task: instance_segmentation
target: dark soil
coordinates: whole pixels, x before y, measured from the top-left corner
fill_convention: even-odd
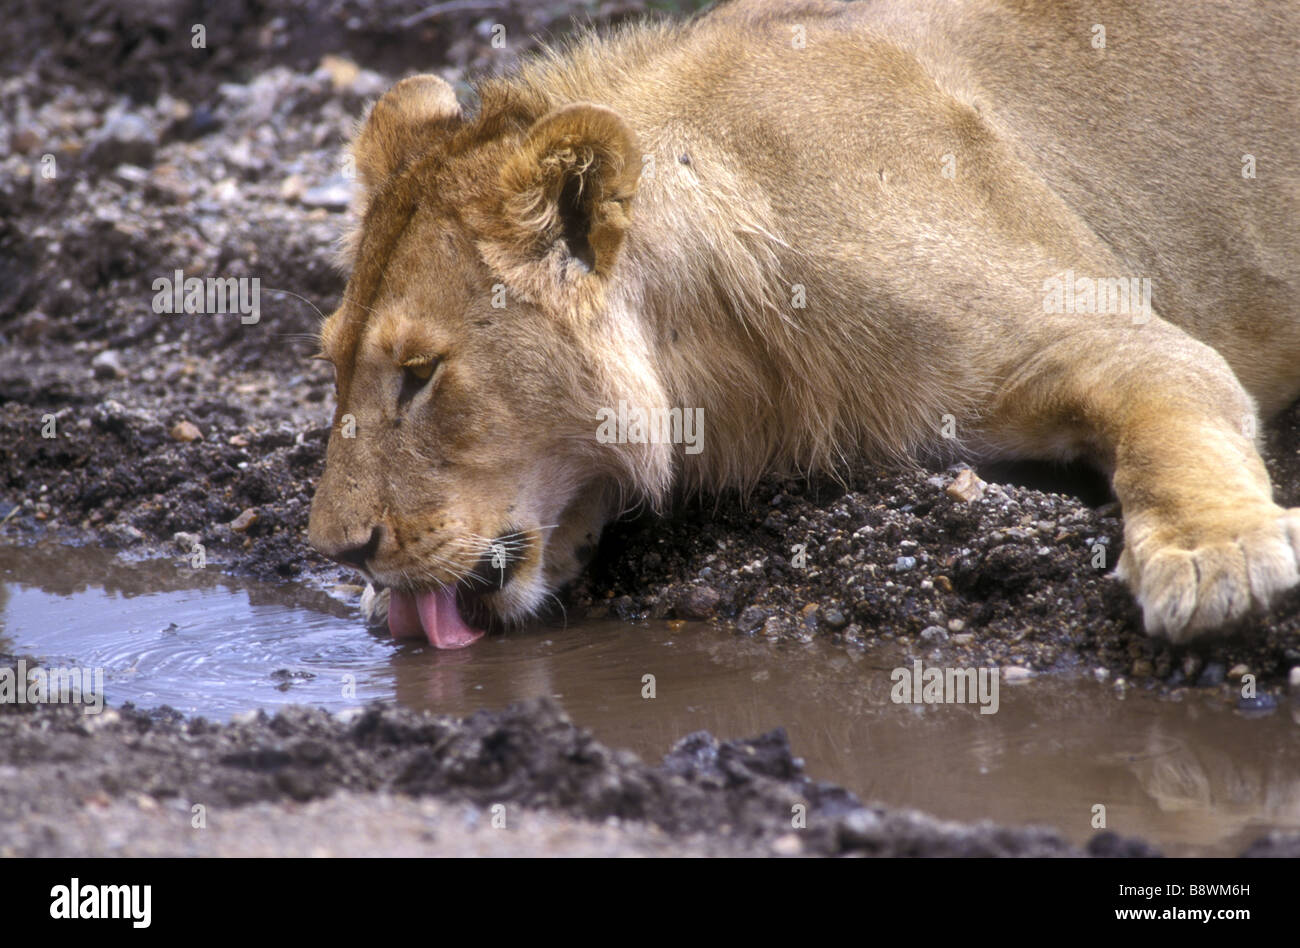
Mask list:
[[[127,708],[86,717],[76,709],[42,707],[38,713],[0,712],[0,770],[7,786],[0,798],[0,855],[98,852],[97,841],[82,838],[75,815],[85,807],[108,807],[114,799],[142,796],[156,802],[145,808],[163,813],[159,823],[181,836],[190,828],[194,804],[215,822],[231,810],[261,803],[300,804],[341,793],[362,794],[385,791],[489,809],[502,803],[507,827],[527,811],[544,810],[583,820],[655,827],[676,840],[709,840],[709,852],[722,855],[1061,856],[1085,854],[1051,831],[939,822],[915,813],[864,806],[848,791],[808,779],[780,729],[752,740],[720,742],[704,732],[683,737],[658,767],[647,766],[633,755],[602,746],[568,720],[555,704],[543,700],[476,714],[462,721],[379,707],[333,716],[319,710],[295,709],[270,718],[259,713],[225,726]],[[1156,855],[1140,843],[1104,833],[1094,837],[1086,853],[1094,855]],[[806,827],[792,829],[796,805],[806,807]]]

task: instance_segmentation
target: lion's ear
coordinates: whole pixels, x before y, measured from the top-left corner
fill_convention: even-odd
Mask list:
[[[602,278],[610,274],[630,223],[630,205],[637,186],[642,161],[633,131],[613,109],[580,102],[557,109],[536,121],[500,169],[498,202],[487,223],[486,243],[495,259],[489,261],[531,295],[546,296],[590,273]]]
[[[461,120],[461,110],[452,87],[438,76],[426,74],[402,79],[382,96],[371,109],[352,145],[352,155],[365,192],[372,192],[391,174],[426,146],[432,137],[448,133]]]

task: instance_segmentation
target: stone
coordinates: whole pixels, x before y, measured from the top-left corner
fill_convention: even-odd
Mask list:
[[[121,356],[116,350],[106,349],[94,357],[91,362],[91,367],[95,377],[101,379],[122,378],[126,373],[121,361]]]
[[[947,495],[958,501],[968,503],[983,499],[987,485],[970,469],[964,469],[958,473],[953,482],[946,489]]]
[[[191,422],[183,420],[174,425],[169,432],[170,437],[174,440],[187,443],[199,440],[203,437],[202,433],[198,427]]]
[[[942,644],[948,641],[949,637],[947,630],[941,626],[937,625],[925,627],[921,632],[920,637],[922,641],[932,645]]]
[[[698,619],[706,619],[713,616],[720,598],[719,592],[708,586],[694,586],[689,589],[679,604],[678,611],[683,618]]]

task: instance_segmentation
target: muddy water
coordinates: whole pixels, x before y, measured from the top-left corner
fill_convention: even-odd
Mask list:
[[[1108,829],[1148,839],[1171,853],[1234,854],[1268,829],[1300,827],[1300,714],[1291,707],[1250,719],[1200,694],[1165,702],[1133,692],[1123,699],[1096,681],[1047,676],[999,687],[997,714],[980,714],[976,705],[901,705],[890,702],[891,670],[910,661],[895,654],[850,652],[830,644],[771,644],[695,625],[587,623],[493,636],[462,652],[441,653],[366,630],[343,599],[297,586],[259,584],[163,562],[128,563],[96,550],[0,548],[0,651],[35,654],[50,664],[103,667],[107,702],[170,707],[220,720],[248,708],[304,703],[340,710],[379,697],[442,713],[459,714],[549,694],[602,741],[656,760],[677,737],[701,728],[723,737],[746,737],[783,725],[813,776],[843,785],[869,800],[919,809],[944,818],[1051,825],[1080,844],[1089,839],[1094,806],[1104,804]],[[647,675],[653,676],[654,698],[645,698]]]

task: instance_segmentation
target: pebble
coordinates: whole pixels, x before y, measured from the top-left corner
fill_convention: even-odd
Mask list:
[[[1249,674],[1249,666],[1240,663],[1233,666],[1227,673],[1227,677],[1231,680],[1238,681],[1242,679],[1245,675]]]
[[[747,633],[752,632],[762,626],[768,617],[767,611],[757,606],[751,606],[743,610],[737,620],[737,626],[740,631]]]
[[[173,544],[180,550],[185,553],[190,553],[195,545],[201,542],[199,534],[188,532],[175,532],[172,537]]]
[[[785,856],[795,856],[800,854],[803,850],[803,844],[799,837],[793,833],[786,833],[774,841],[772,845],[773,852],[778,855]]]
[[[352,182],[341,176],[336,176],[318,185],[304,190],[298,200],[303,206],[324,208],[328,210],[343,211],[349,206],[352,196]]]
[[[169,434],[172,439],[181,442],[192,442],[202,438],[202,433],[198,427],[189,421],[180,421],[171,428]]]
[[[970,469],[964,469],[957,475],[952,484],[946,488],[947,495],[958,501],[968,503],[983,499],[987,485]]]
[[[193,194],[193,189],[174,165],[156,165],[151,172],[146,185],[146,196],[153,201],[183,205],[189,202]]]
[[[124,546],[144,541],[144,534],[138,529],[128,524],[114,523],[104,528],[105,532],[115,540],[118,545]]]
[[[883,830],[883,822],[880,816],[873,811],[864,808],[850,812],[840,821],[839,834],[843,845],[847,848],[867,845],[877,840]]]
[[[286,201],[299,201],[306,190],[306,183],[301,175],[294,173],[286,177],[281,183],[279,189],[279,196]]]
[[[907,556],[900,556],[895,560],[894,569],[897,572],[904,572],[909,571],[915,568],[917,564],[917,557]]]
[[[843,613],[838,609],[834,607],[828,607],[822,614],[822,618],[828,627],[835,629],[839,629],[843,627],[847,624],[847,620]]]
[[[1017,682],[1027,680],[1033,676],[1033,672],[1029,669],[1022,666],[1009,666],[1002,669],[1003,675],[1003,679],[1008,682]]]
[[[708,586],[696,586],[689,589],[680,604],[678,610],[682,618],[697,619],[706,619],[713,616],[720,598],[719,592]]]
[[[99,379],[121,378],[126,374],[121,361],[121,356],[116,350],[106,349],[94,357],[91,362],[91,366],[94,376]]]
[[[360,706],[341,709],[333,714],[334,719],[344,725],[349,725],[358,719],[365,713],[365,709]]]
[[[920,632],[920,639],[928,644],[939,644],[949,641],[948,631],[941,626],[933,625],[925,628]]]
[[[247,508],[241,512],[237,518],[230,522],[229,526],[233,531],[242,533],[247,531],[258,519],[258,513],[256,508]]]
[[[1288,679],[1288,686],[1291,692],[1296,694],[1300,694],[1300,666],[1295,666],[1290,669]]]

